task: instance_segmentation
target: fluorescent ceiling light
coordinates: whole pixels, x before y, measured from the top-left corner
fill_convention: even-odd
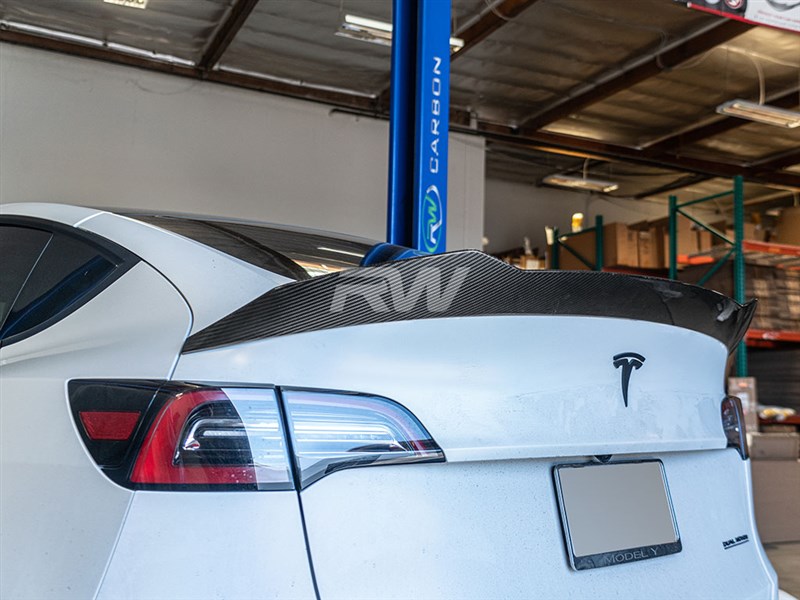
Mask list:
[[[800,127],[800,112],[794,111],[757,103],[740,99],[736,99],[724,103],[718,106],[716,110],[718,113],[754,121],[761,123],[788,128],[793,128]]]
[[[347,14],[349,15],[345,15],[344,21],[335,35],[391,47],[393,27],[391,23],[371,19]],[[464,45],[463,39],[452,37],[450,39],[450,46],[451,52],[455,52],[461,49]]]
[[[545,184],[568,188],[607,193],[617,190],[619,186],[617,183],[601,180],[574,176],[563,174],[547,175],[543,180]]]
[[[134,8],[145,9],[149,0],[103,0],[103,2],[111,4]]]

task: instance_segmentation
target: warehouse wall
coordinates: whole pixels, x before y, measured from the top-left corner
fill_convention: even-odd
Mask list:
[[[523,245],[523,236],[529,237],[533,247],[546,248],[545,226],[557,226],[563,231],[570,231],[571,215],[576,212],[584,212],[585,224],[591,226],[596,215],[602,215],[605,223],[618,222],[631,223],[668,216],[666,205],[652,201],[611,198],[579,192],[573,192],[495,179],[486,179],[484,226],[484,235],[490,240],[486,250],[490,252],[499,252]]]
[[[322,105],[0,43],[0,202],[49,201],[112,207],[138,207],[225,215],[301,225],[381,239],[385,236],[388,136],[388,122],[337,113]],[[448,247],[480,247],[483,225],[484,141],[477,137],[450,135]]]

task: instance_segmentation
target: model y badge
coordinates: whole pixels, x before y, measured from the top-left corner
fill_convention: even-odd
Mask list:
[[[642,367],[646,359],[639,354],[631,352],[627,352],[613,356],[613,364],[615,368],[622,368],[621,379],[622,390],[625,407],[628,407],[628,389],[631,375],[633,371]]]

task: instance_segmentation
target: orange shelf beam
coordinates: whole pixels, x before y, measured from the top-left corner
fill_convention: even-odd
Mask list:
[[[785,342],[800,343],[800,331],[763,330],[757,329],[749,329],[746,335],[747,342]]]
[[[800,245],[778,244],[776,243],[760,242],[752,240],[743,240],[743,250],[746,252],[759,252],[796,257],[800,257]]]

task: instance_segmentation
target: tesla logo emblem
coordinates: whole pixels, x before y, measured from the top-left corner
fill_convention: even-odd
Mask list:
[[[631,375],[633,371],[642,367],[646,359],[639,354],[631,352],[627,352],[613,356],[613,364],[615,368],[622,368],[621,382],[624,402],[626,408],[628,405],[628,389]]]

